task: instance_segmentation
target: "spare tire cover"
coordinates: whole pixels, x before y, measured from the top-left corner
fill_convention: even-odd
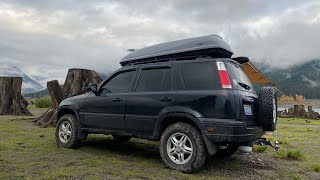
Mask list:
[[[277,119],[277,104],[276,91],[274,87],[262,87],[259,93],[258,108],[259,108],[258,113],[258,124],[262,126],[265,131],[273,131],[276,129]]]

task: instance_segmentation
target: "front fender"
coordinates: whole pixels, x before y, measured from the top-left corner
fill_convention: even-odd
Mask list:
[[[65,105],[63,106],[59,106],[57,110],[57,118],[58,120],[64,115],[69,113],[69,115],[72,111],[72,115],[73,113],[80,124],[80,119],[78,111],[73,107],[71,106]]]

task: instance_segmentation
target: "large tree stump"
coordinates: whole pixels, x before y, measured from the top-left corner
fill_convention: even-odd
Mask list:
[[[69,69],[65,82],[64,86],[62,90],[59,84],[56,80],[48,82],[47,85],[49,93],[53,102],[53,106],[47,110],[44,114],[37,119],[35,120],[36,124],[42,127],[46,127],[50,125],[50,124],[54,124],[57,120],[57,115],[55,112],[62,100],[66,98],[82,94],[87,92],[87,87],[88,87],[90,83],[94,83],[99,84],[102,80],[100,77],[95,71],[83,69]]]
[[[28,103],[26,99],[22,96],[21,91],[22,81],[22,77],[0,77],[0,115],[32,115],[30,111],[27,109]]]
[[[84,69],[80,69],[72,68],[74,69],[69,69],[64,85],[64,92],[66,97],[70,97],[82,94],[88,91],[86,89],[89,85],[91,83],[99,84],[102,80],[99,75],[95,71],[91,70]]]
[[[65,99],[65,97],[61,87],[60,86],[57,80],[55,80],[47,82],[47,88],[53,103],[52,107],[51,107],[42,115],[37,119],[35,121],[36,125],[44,127],[46,127],[56,121],[57,117],[56,112],[56,110],[61,102],[61,101]]]
[[[292,116],[295,117],[308,118],[309,116],[307,112],[304,107],[304,105],[294,105],[294,110]]]

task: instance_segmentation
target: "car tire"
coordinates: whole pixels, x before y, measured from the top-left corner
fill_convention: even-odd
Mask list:
[[[276,129],[277,121],[277,104],[276,91],[274,87],[262,87],[259,93],[259,104],[258,117],[258,121],[259,125],[263,126],[263,129],[266,131],[273,131]]]
[[[216,153],[215,156],[218,157],[228,157],[232,155],[238,151],[239,147],[238,145],[234,144],[229,144],[224,148],[218,148]]]
[[[198,171],[204,164],[206,160],[207,155],[207,151],[204,143],[198,130],[190,124],[180,122],[171,125],[165,129],[161,137],[160,144],[160,154],[163,161],[166,166],[172,169],[186,173],[192,173]]]
[[[80,129],[79,125],[74,115],[69,114],[62,116],[58,121],[55,133],[56,139],[56,143],[59,147],[70,148],[75,148],[79,147],[81,141],[77,136]]]
[[[130,141],[132,137],[130,136],[124,136],[112,135],[114,140],[117,142],[126,142]]]

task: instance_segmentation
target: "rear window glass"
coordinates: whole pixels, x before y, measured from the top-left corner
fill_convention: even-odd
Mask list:
[[[218,74],[217,69],[216,62],[199,62],[195,63],[184,63],[180,65],[185,88],[187,90],[208,90],[219,89],[220,87],[220,83]]]
[[[167,91],[171,90],[172,81],[171,74],[171,69],[149,69],[147,70],[142,70],[141,73],[140,77],[137,84],[136,91],[137,92],[152,92]]]
[[[230,79],[233,84],[233,87],[236,89],[250,91],[254,91],[254,89],[250,81],[247,76],[244,72],[242,67],[240,65],[230,62],[228,62],[228,71],[230,75]],[[248,90],[246,89],[242,86],[238,84],[241,83],[248,85],[251,88]]]

